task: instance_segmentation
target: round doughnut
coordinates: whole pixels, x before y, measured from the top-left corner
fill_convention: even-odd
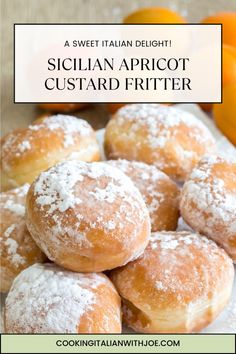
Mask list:
[[[63,113],[67,113],[72,112],[83,109],[88,106],[88,104],[74,103],[57,103],[53,104],[39,104],[38,106],[42,109],[50,112]]]
[[[107,106],[107,109],[110,114],[113,115],[117,110],[126,105],[126,103],[109,103],[105,106]],[[167,103],[165,104],[163,105],[171,105]]]
[[[15,277],[24,269],[35,263],[44,261],[46,257],[38,247],[30,235],[26,227],[25,218],[25,199],[29,186],[27,184],[16,189],[11,190],[7,192],[1,193],[0,200],[1,215],[0,226],[0,261],[1,265],[0,272],[0,291],[4,293],[8,291]]]
[[[167,230],[167,231],[176,230],[179,214],[179,196],[180,192],[178,186],[164,173],[157,169],[154,165],[150,165],[140,162],[124,160],[109,160],[108,163],[122,170],[125,174],[129,176],[141,193],[147,206],[150,215],[152,231],[156,231]]]
[[[149,164],[153,164],[168,175],[179,181],[185,180],[193,168],[203,155],[214,150],[215,146],[213,137],[207,127],[198,119],[192,114],[173,107],[155,104],[134,104],[123,107],[116,112],[113,119],[110,120],[106,128],[104,146],[107,158],[112,159],[116,159],[120,158],[145,162]]]
[[[204,236],[187,232],[163,232],[153,233],[148,246],[141,257],[125,266],[111,272],[111,278],[123,300],[123,319],[125,323],[136,331],[146,333],[177,333],[198,331],[213,321],[227,303],[231,294],[234,272],[232,261],[222,248],[218,247],[215,243]]]
[[[97,272],[115,268],[122,265],[139,256],[146,247],[150,233],[150,221],[149,214],[142,196],[131,180],[120,170],[105,163],[99,162],[87,163],[73,160],[61,163],[40,174],[28,192],[26,206],[26,217],[28,229],[37,244],[52,261],[68,269],[81,272]]]
[[[67,271],[53,264],[35,264],[25,270],[16,278],[6,299],[5,314],[5,327],[7,333],[121,333],[121,321],[120,298],[110,280],[103,274],[90,273],[84,274]]]
[[[230,162],[223,158],[218,156],[212,156],[203,158],[192,172],[189,179],[185,183],[183,187],[180,206],[182,216],[188,225],[195,230],[211,238],[224,248],[236,264],[236,161]]]
[[[1,143],[2,156],[1,163],[1,180],[2,190],[10,189],[21,185],[25,183],[31,183],[38,175],[42,171],[52,166],[61,161],[68,159],[74,159],[86,161],[94,161],[99,160],[99,148],[96,140],[95,133],[90,125],[84,120],[70,116],[60,115],[50,116],[37,120],[31,125],[24,129],[18,129],[13,131],[2,138]]]

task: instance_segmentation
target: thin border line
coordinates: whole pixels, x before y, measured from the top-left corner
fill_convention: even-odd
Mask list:
[[[231,337],[232,335],[234,338],[234,345],[235,347],[236,336],[235,334],[217,333],[214,334],[210,333],[201,334],[193,333],[177,334],[171,333],[173,334],[168,334],[168,336],[174,336],[176,335],[180,336],[197,335],[195,336],[202,335],[204,336],[209,335],[226,335]],[[37,333],[28,334],[30,333],[22,334],[24,333],[20,333],[18,334],[1,334],[1,336],[21,335],[25,335],[26,336],[31,335],[42,336],[47,335],[54,336],[63,335],[62,333],[58,334],[53,333],[51,334],[44,334],[40,333],[36,334]],[[141,335],[143,334],[141,333],[128,333],[120,334],[116,333],[114,334],[105,334],[108,335],[114,335],[118,336],[129,335],[135,335],[139,334]],[[87,335],[91,336],[96,335],[105,335],[101,333],[97,334],[83,334],[81,333],[82,336]],[[80,336],[79,332],[78,334],[71,334],[69,332],[68,336],[75,336],[79,337]],[[160,351],[155,351],[157,352],[149,352],[149,354],[155,354],[159,352]],[[156,334],[158,333],[154,333],[155,334],[161,336],[166,335],[162,333]],[[145,335],[153,335],[153,333],[147,333],[143,333]],[[1,342],[1,353],[5,353],[2,350],[2,339]],[[190,354],[187,352],[180,352],[183,354]],[[38,352],[34,351],[35,354],[41,353],[42,352]],[[201,354],[197,352],[193,352],[193,354]],[[177,353],[179,352],[173,351],[173,353]],[[50,354],[54,354],[54,352],[50,352]],[[23,351],[21,352],[16,352],[19,353],[23,353]],[[66,347],[63,348],[66,350]],[[175,346],[171,347],[174,348],[174,347]],[[234,352],[233,352],[231,353],[236,353]]]
[[[205,24],[197,23],[185,23],[181,24],[177,23],[160,23],[156,24],[152,23],[151,24],[147,23],[123,24],[125,23],[15,23],[13,24],[14,30],[13,28],[14,33],[13,38],[13,50],[14,56],[13,63],[13,103],[16,104],[74,104],[78,103],[83,104],[125,104],[144,103],[148,104],[157,103],[172,104],[170,103],[181,104],[223,104],[223,64],[222,66],[223,60],[223,27],[221,23],[209,23]],[[134,26],[147,25],[156,26],[163,25],[170,26],[174,25],[186,26],[190,25],[201,26],[206,26],[219,25],[221,29],[221,74],[220,101],[214,102],[205,101],[203,102],[193,101],[189,102],[181,101],[168,101],[170,102],[164,101],[153,101],[149,102],[145,101],[146,102],[138,101],[133,102],[110,101],[103,101],[105,102],[97,101],[89,101],[81,102],[83,101],[63,102],[34,102],[36,101],[28,102],[16,102],[16,84],[15,86],[16,80],[15,65],[16,61],[15,57],[16,53],[15,48],[15,32],[16,26],[20,26],[22,25],[29,25],[34,26],[41,25],[45,26],[58,25],[84,25],[88,26],[93,25],[101,25],[105,26],[110,25]]]

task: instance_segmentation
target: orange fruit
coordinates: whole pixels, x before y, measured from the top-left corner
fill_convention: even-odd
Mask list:
[[[236,47],[228,46],[229,45],[224,45],[223,48],[223,86],[236,82]]]
[[[202,20],[202,23],[219,23],[223,24],[223,43],[226,44],[236,47],[236,12],[219,12]]]
[[[44,110],[52,112],[64,112],[62,113],[77,111],[75,110],[80,110],[87,106],[87,104],[73,103],[72,104],[68,103],[56,103],[54,104],[39,104],[39,107]]]
[[[235,145],[236,145],[236,83],[232,83],[234,84],[227,85],[224,87],[223,96],[223,103],[221,104],[215,104],[213,107],[213,116],[215,120],[216,124],[226,137]]]
[[[136,11],[130,14],[126,17],[125,18],[123,22],[126,23],[185,23],[186,21],[182,16],[175,12],[166,8],[156,7],[152,7],[148,8],[143,8]]]

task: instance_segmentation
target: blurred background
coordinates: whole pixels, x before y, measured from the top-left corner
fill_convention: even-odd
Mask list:
[[[150,22],[154,23],[163,22],[200,22],[204,19],[208,22],[222,23],[225,32],[223,57],[224,83],[224,98],[223,105],[216,105],[219,107],[205,106],[201,107],[213,116],[220,130],[236,145],[236,0],[108,0],[9,0],[1,0],[2,34],[2,75],[1,105],[2,121],[2,135],[15,128],[25,126],[44,113],[53,109],[59,112],[63,111],[64,107],[47,107],[43,109],[30,104],[26,105],[13,103],[13,23],[20,23],[54,22],[62,23],[79,22],[90,23],[122,23],[126,17],[126,22]],[[72,110],[74,115],[87,119],[96,130],[103,127],[109,119],[109,112],[114,111],[117,106],[94,105],[81,109],[77,106],[65,109]],[[148,8],[145,12],[142,8]],[[131,13],[135,13],[128,17]]]

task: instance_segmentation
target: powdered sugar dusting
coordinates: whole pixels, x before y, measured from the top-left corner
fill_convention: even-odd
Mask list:
[[[160,232],[152,233],[150,241],[150,247],[153,249],[157,249],[155,248],[159,247],[164,250],[169,250],[167,249],[174,250],[178,248],[178,247],[182,247],[184,244],[187,245],[193,244],[198,247],[202,247],[202,245],[206,244],[213,243],[205,237],[200,235],[185,231],[184,231],[176,233],[174,232]]]
[[[25,214],[25,197],[29,188],[28,184],[23,186],[1,194],[1,199],[2,217],[1,219],[3,231],[5,228],[5,231],[1,233],[0,237],[1,245],[0,256],[5,258],[15,266],[17,267],[25,263],[25,259],[19,254],[19,246],[18,241],[16,235],[20,234],[21,224]],[[7,213],[6,216],[4,211],[12,213],[11,214]]]
[[[24,129],[19,129],[9,133],[2,139],[2,156],[3,168],[6,172],[11,167],[12,161],[36,152],[36,148],[38,153],[39,152],[46,155],[51,153],[53,149],[51,148],[48,152],[48,140],[53,134],[59,137],[57,145],[58,149],[68,149],[72,154],[74,146],[78,146],[79,138],[84,138],[82,141],[93,136],[94,133],[92,128],[87,121],[72,116],[62,115],[54,115],[36,121]],[[96,145],[95,137],[93,144]]]
[[[157,232],[151,234],[150,242],[140,258],[124,267],[116,270],[111,274],[113,280],[124,300],[124,320],[132,328],[141,332],[167,331],[179,330],[189,332],[197,330],[196,321],[203,321],[206,315],[207,320],[213,320],[226,303],[230,296],[232,288],[234,273],[234,268],[231,260],[224,251],[212,241],[201,235],[188,232]],[[176,321],[176,314],[180,313],[180,319]]]
[[[189,179],[185,184],[183,188],[181,203],[181,211],[186,222],[193,228],[211,237],[221,244],[229,251],[227,244],[229,238],[236,238],[235,226],[236,218],[236,164],[227,162],[224,158],[216,156],[204,157],[200,163],[193,171]],[[231,248],[232,255],[236,255],[236,251]],[[230,182],[230,188],[227,187]]]
[[[148,141],[153,148],[159,147],[164,148],[168,140],[175,135],[178,131],[167,128],[177,128],[182,124],[192,128],[192,138],[198,139],[199,143],[204,142],[210,139],[213,143],[214,140],[211,134],[205,125],[191,113],[175,108],[157,104],[134,104],[132,105],[127,105],[121,108],[116,116],[118,124],[121,125],[127,120],[133,122],[132,131],[135,131],[143,128],[147,129],[148,134],[147,137]],[[199,134],[199,129],[204,133],[205,134]],[[186,153],[191,153],[191,151],[186,151]],[[195,128],[198,128],[196,132]]]
[[[7,209],[16,214],[22,216],[25,214],[25,207],[22,205],[18,203],[14,203],[11,199],[7,200],[4,206],[5,209]]]
[[[105,188],[100,188],[95,186],[94,190],[88,191],[88,195],[92,196],[96,200],[111,203],[119,196],[126,198],[126,193],[129,188],[134,189],[133,183],[118,170],[114,170],[105,164],[100,162],[96,163],[89,163],[73,161],[68,161],[59,164],[45,172],[41,173],[34,186],[34,195],[35,193],[37,203],[42,206],[50,206],[48,212],[49,214],[54,212],[56,210],[63,212],[72,207],[81,203],[80,198],[76,196],[75,186],[84,180],[84,176],[95,180],[101,177],[105,177],[110,179]]]
[[[93,290],[104,284],[111,286],[108,280],[102,275],[93,273],[89,274],[83,274],[66,271],[52,264],[35,264],[21,273],[15,280],[6,300],[6,323],[15,333],[19,329],[26,333],[34,332],[41,333],[77,333],[81,317],[89,311],[93,311],[93,306],[96,305],[96,295]]]
[[[212,241],[204,236],[185,231],[179,232],[163,232],[152,233],[149,245],[137,263],[145,269],[146,273],[146,279],[150,279],[150,284],[153,284],[156,289],[160,291],[159,302],[166,301],[165,296],[166,292],[173,295],[176,294],[176,305],[181,307],[187,298],[188,306],[195,305],[198,299],[207,299],[208,294],[214,294],[218,297],[218,292],[222,287],[226,278],[230,288],[233,278],[233,266],[230,257]],[[156,259],[157,266],[155,269],[151,266]]]
[[[146,164],[141,162],[118,159],[119,160],[108,160],[107,162],[113,166],[122,170],[126,175],[130,177],[143,196],[150,214],[151,222],[153,231],[169,229],[175,230],[178,216],[179,198],[179,191],[177,185],[164,173],[155,166]]]
[[[22,186],[11,191],[11,193],[9,193],[7,198],[1,198],[1,207],[4,209],[6,209],[15,214],[19,216],[24,216],[25,212],[25,206],[23,202],[19,202],[19,198],[20,199],[25,197],[27,193],[29,188],[29,184],[26,184]]]
[[[60,171],[56,168],[49,169],[48,171],[41,173],[35,184],[34,190],[34,194],[37,196],[36,200],[38,204],[43,206],[48,205],[49,207],[48,213],[50,214],[56,210],[63,212],[77,204],[81,203],[80,199],[74,195],[74,186],[78,181],[83,179],[82,175],[77,174],[78,171],[74,167],[73,162],[68,162],[65,166],[67,168],[59,168]]]
[[[118,110],[114,117],[107,125],[105,137],[105,147],[109,158],[119,158],[125,157],[132,160],[144,161],[155,165],[168,174],[179,180],[185,180],[193,168],[202,156],[208,152],[215,150],[215,141],[209,129],[196,117],[191,113],[172,107],[156,104],[135,104],[131,105],[127,105]],[[127,145],[127,151],[123,146]]]
[[[11,235],[16,228],[17,227],[16,224],[12,224],[6,229],[1,238],[1,242],[4,247],[6,251],[8,256],[7,256],[12,262],[14,264],[17,266],[19,266],[21,264],[25,264],[25,260],[22,256],[18,254],[18,249],[19,245],[17,241],[13,238],[12,239]],[[2,258],[2,254],[3,250],[1,246],[0,255]]]
[[[9,283],[11,280],[9,274],[7,272],[7,267],[10,268],[12,278],[15,270],[16,274],[20,268],[25,267],[28,263],[32,264],[33,260],[38,261],[45,258],[44,257],[29,234],[25,224],[25,198],[30,184],[26,184],[21,187],[11,190],[7,192],[1,193],[1,207],[2,211],[1,220],[1,226],[2,230],[0,236],[0,241],[1,245],[0,250],[0,254],[1,260],[4,266],[6,261],[7,266],[2,268],[2,275],[6,271]]]
[[[136,169],[141,170],[142,170],[142,173],[140,173],[140,177],[143,181],[148,180],[152,180],[150,181],[155,182],[161,180],[166,180],[169,178],[166,174],[159,170],[153,165],[148,165],[142,162],[134,161],[130,161],[122,159],[117,159],[119,160],[109,160],[108,163],[122,170],[124,173],[129,174],[130,170]]]
[[[64,115],[53,115],[55,116],[50,116],[45,118],[40,124],[28,126],[30,130],[35,130],[35,126],[38,129],[45,128],[45,127],[52,131],[60,130],[63,132],[64,136],[64,147],[66,148],[74,144],[74,134],[78,134],[82,137],[90,135],[92,130],[90,126],[85,120],[76,118],[76,117]]]
[[[13,224],[7,228],[4,233],[4,235],[7,239],[9,237],[15,228],[16,226],[17,225]]]
[[[21,141],[23,142],[19,144],[18,147],[19,151],[22,153],[27,150],[30,150],[31,146],[30,142],[26,140],[23,140],[25,141]]]
[[[164,291],[168,290],[168,288],[164,286],[162,282],[160,281],[156,281],[156,288],[159,290],[163,290]]]
[[[82,253],[84,256],[84,248],[88,249],[93,247],[89,239],[92,233],[96,234],[98,232],[106,238],[109,237],[119,243],[121,248],[125,249],[135,242],[140,233],[140,228],[149,228],[149,217],[147,208],[140,193],[129,178],[120,170],[105,163],[99,162],[88,163],[84,162],[71,160],[58,164],[47,171],[42,172],[32,187],[32,192],[36,203],[35,208],[44,220],[45,233],[50,233],[50,240],[56,245],[52,249],[42,235],[37,234],[40,239],[42,239],[41,246],[51,260],[55,260],[60,250],[64,248],[66,242],[70,242],[77,247],[82,249]],[[34,236],[34,226],[29,219],[28,228]],[[138,250],[144,249],[144,244],[137,244]],[[146,246],[147,240],[144,236],[145,242]]]
[[[26,196],[30,186],[27,182],[26,184],[25,184],[20,187],[14,189],[14,193],[20,197],[24,197]]]

